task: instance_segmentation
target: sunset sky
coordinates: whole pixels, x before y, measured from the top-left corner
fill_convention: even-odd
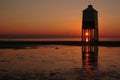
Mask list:
[[[81,35],[82,21],[82,10],[84,10],[90,4],[92,4],[94,8],[98,11],[99,17],[99,33],[101,37],[120,37],[120,0],[0,0],[0,33],[1,35],[6,34],[13,35],[37,35],[41,37],[45,37],[43,36],[50,37],[78,37]]]

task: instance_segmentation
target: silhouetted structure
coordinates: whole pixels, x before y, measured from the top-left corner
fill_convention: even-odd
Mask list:
[[[94,43],[98,42],[98,13],[95,9],[94,10],[92,5],[88,5],[88,8],[84,10],[83,11],[83,15],[82,28],[82,42],[85,43],[91,43],[96,42]]]

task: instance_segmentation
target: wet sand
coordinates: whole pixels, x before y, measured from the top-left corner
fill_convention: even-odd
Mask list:
[[[96,64],[93,60],[91,63],[87,64],[85,64],[89,66],[87,68],[83,68],[83,56],[80,44],[78,45],[79,42],[35,42],[28,42],[24,41],[26,42],[5,42],[1,43],[0,48],[0,80],[120,80],[120,69],[119,58],[120,60],[119,51],[120,53],[119,45],[117,45],[114,47],[108,46],[112,44],[106,45],[108,47],[103,47],[102,42],[99,50],[98,56],[97,58],[98,62]],[[89,67],[92,66],[92,68]]]
[[[102,71],[104,72],[98,71],[94,71],[94,73],[93,71],[94,75],[95,76],[91,75],[84,73],[85,72],[80,69],[73,69],[73,71],[64,72],[64,74],[62,71],[48,72],[42,72],[36,73],[38,72],[32,73],[25,73],[21,74],[17,73],[11,74],[7,73],[9,74],[2,76],[1,74],[0,79],[1,80],[116,80],[120,80],[120,73],[113,71],[107,71],[109,72]],[[91,77],[94,77],[94,79],[93,78],[91,79]]]

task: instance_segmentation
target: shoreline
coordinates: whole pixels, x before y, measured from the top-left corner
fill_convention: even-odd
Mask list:
[[[29,46],[33,46],[46,45],[64,45],[77,46],[81,46],[84,44],[80,41],[0,41],[0,48],[9,48],[14,47],[18,48],[16,47]],[[120,41],[100,41],[97,43],[90,44],[93,46],[100,46],[113,47],[120,47]]]

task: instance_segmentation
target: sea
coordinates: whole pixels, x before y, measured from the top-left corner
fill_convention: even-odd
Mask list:
[[[59,45],[23,45],[19,47],[21,48],[12,47],[2,48],[0,50],[0,80],[120,80],[120,47],[98,46],[87,46]],[[6,39],[6,41],[44,41],[48,41],[48,39]],[[63,41],[65,40],[66,42],[66,39],[61,39],[63,40],[57,39],[51,39],[51,41],[55,41],[58,40]],[[119,39],[111,39],[111,41],[120,41],[120,37]],[[77,41],[81,39],[72,39],[74,42],[75,40]],[[107,41],[109,40],[110,42],[110,39],[103,39]]]
[[[1,40],[4,41],[81,41],[81,38],[0,38],[0,42]],[[99,41],[120,41],[120,37],[116,37],[114,38],[100,38]]]

